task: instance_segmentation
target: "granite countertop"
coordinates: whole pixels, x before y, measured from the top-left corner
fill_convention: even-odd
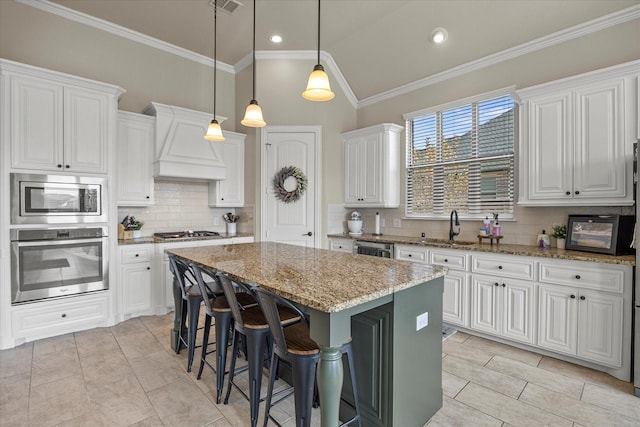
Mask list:
[[[635,266],[635,255],[621,255],[615,256],[588,252],[550,248],[545,249],[534,246],[507,244],[502,243],[498,246],[495,242],[491,246],[488,240],[484,240],[481,245],[476,241],[456,241],[456,245],[451,245],[447,240],[441,239],[431,239],[427,238],[423,243],[419,237],[410,237],[404,236],[364,234],[360,236],[353,236],[346,234],[329,234],[327,238],[341,238],[373,242],[403,244],[420,246],[493,253],[552,258],[568,260],[584,261]]]
[[[151,236],[143,237],[135,239],[128,239],[126,240],[118,239],[118,245],[143,244],[152,243],[150,244],[163,243],[183,242],[190,241],[214,240],[238,238],[247,237],[251,237],[255,236],[251,233],[237,233],[233,235],[228,234],[223,232],[218,236],[189,237],[180,238],[164,239],[158,238]]]
[[[311,248],[271,242],[259,242],[242,244],[192,248],[171,249],[166,252],[207,268],[227,272],[233,279],[246,283],[260,285],[283,297],[310,308],[329,313],[341,311],[394,293],[445,275],[447,269],[442,267],[375,257],[366,257],[321,249]]]

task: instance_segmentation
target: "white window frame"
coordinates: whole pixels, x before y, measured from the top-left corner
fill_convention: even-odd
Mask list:
[[[514,179],[513,186],[513,199],[512,201],[514,209],[511,213],[499,213],[500,220],[515,220],[515,208],[517,204],[517,169],[518,125],[518,109],[520,100],[516,93],[515,86],[510,86],[505,88],[499,89],[473,96],[404,114],[403,118],[405,121],[405,148],[406,152],[405,171],[405,217],[411,219],[442,220],[449,220],[450,216],[450,212],[422,214],[409,212],[408,194],[409,190],[409,162],[410,154],[409,150],[412,145],[411,136],[411,120],[421,117],[458,108],[464,106],[489,100],[505,96],[510,96],[514,102],[514,148],[512,170]],[[466,213],[459,212],[460,219],[483,219],[492,212],[484,212],[473,215]]]

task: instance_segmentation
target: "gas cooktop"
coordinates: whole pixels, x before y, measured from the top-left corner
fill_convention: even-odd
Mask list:
[[[154,237],[160,239],[167,240],[184,238],[205,237],[213,237],[220,236],[220,232],[210,231],[199,231],[185,230],[187,231],[168,232],[164,232],[154,233]]]

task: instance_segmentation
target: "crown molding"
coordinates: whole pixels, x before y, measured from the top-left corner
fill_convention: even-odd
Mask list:
[[[321,59],[334,76],[337,82],[354,108],[359,108],[367,106],[475,71],[580,37],[640,18],[640,5],[636,5],[542,37],[520,45],[441,72],[363,99],[358,101],[335,61],[328,53],[321,51]],[[127,39],[212,67],[216,64],[211,58],[193,52],[112,23],[68,8],[46,0],[15,0],[16,2],[31,6],[73,21],[96,28]],[[317,58],[317,51],[256,51],[256,59],[274,59],[307,60]],[[247,55],[233,66],[217,60],[217,66],[219,70],[234,74],[251,64],[252,55]]]
[[[342,73],[340,69],[333,59],[331,55],[324,51],[320,51],[320,57],[324,67],[332,73],[337,83],[341,88],[347,99],[354,108],[357,108],[358,101],[356,97]],[[256,51],[256,60],[310,60],[317,61],[317,51]],[[251,64],[252,60],[252,54],[248,54],[235,64],[234,69],[236,73],[240,71]]]
[[[393,89],[363,99],[358,102],[357,108],[364,107],[404,94],[456,77],[540,50],[611,27],[640,18],[640,5],[636,5],[557,32],[548,35],[514,47],[467,63]]]
[[[74,10],[46,0],[14,0],[17,2],[48,12],[66,19],[86,25],[160,50],[207,66],[214,67],[215,63],[213,59],[205,56],[157,39],[127,28]],[[234,67],[221,61],[217,61],[217,69],[223,71],[234,74]]]

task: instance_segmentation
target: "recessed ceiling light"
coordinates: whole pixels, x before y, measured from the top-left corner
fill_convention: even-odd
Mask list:
[[[280,43],[284,40],[283,39],[280,35],[276,34],[275,34],[271,36],[270,37],[270,41],[273,43]]]
[[[448,37],[448,33],[447,32],[444,28],[441,27],[435,28],[431,34],[431,40],[434,44],[438,45],[442,44],[446,41]]]

